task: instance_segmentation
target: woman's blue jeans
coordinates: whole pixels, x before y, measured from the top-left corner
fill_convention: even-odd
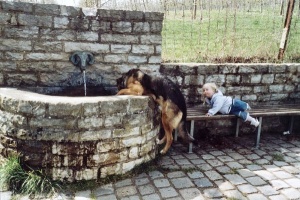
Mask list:
[[[232,114],[244,120],[245,122],[247,118],[249,114],[250,113],[246,112],[247,108],[247,103],[243,101],[236,99],[235,100],[234,98],[233,103],[231,107],[231,109],[229,113],[230,114]]]

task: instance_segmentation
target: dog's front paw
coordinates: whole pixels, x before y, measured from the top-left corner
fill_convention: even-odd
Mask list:
[[[158,144],[163,144],[164,142],[163,138],[162,140],[160,140],[159,139]]]
[[[160,141],[159,138],[156,138],[156,142],[158,145]]]
[[[160,154],[165,154],[166,152],[165,153],[164,149],[160,151]]]

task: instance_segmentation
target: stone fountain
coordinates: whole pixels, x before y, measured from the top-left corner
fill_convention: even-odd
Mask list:
[[[159,13],[90,9],[48,4],[33,4],[29,3],[0,1],[0,15],[6,19],[0,20],[2,33],[0,39],[0,154],[6,157],[16,153],[20,154],[24,162],[33,168],[41,169],[55,180],[63,180],[71,182],[79,180],[93,180],[116,174],[123,174],[140,164],[154,159],[156,155],[156,144],[155,139],[159,129],[158,114],[151,101],[148,97],[124,96],[115,96],[116,91],[112,90],[105,96],[97,91],[89,97],[89,88],[116,88],[116,77],[132,68],[150,68],[154,71],[160,68],[161,56],[161,34],[163,14]],[[80,86],[80,91],[84,91],[83,86],[85,81],[87,96],[67,94],[76,86]],[[69,58],[80,70],[71,63]]]

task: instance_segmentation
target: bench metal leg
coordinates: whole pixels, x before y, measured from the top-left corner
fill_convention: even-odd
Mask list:
[[[292,134],[294,121],[294,116],[291,116],[290,122],[289,133]]]
[[[178,128],[175,129],[174,137],[174,141],[177,141],[178,137]]]
[[[194,132],[194,120],[191,120],[190,134],[193,138]],[[189,146],[188,153],[193,153],[192,149],[193,143],[191,142],[190,141]]]
[[[237,119],[236,131],[236,135],[234,136],[238,137],[239,131],[240,121],[238,117]]]
[[[258,125],[257,135],[255,147],[257,150],[259,147],[261,133],[262,121],[262,117],[259,117],[259,127]]]

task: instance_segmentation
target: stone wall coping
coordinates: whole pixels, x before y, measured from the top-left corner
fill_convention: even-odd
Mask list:
[[[10,97],[14,99],[17,99],[21,101],[32,101],[37,102],[37,101],[45,103],[55,104],[60,103],[67,103],[77,105],[75,104],[90,103],[96,103],[100,101],[103,102],[107,102],[119,100],[138,99],[145,99],[149,97],[145,96],[132,96],[128,95],[112,96],[104,96],[82,97],[76,97],[58,96],[54,96],[39,94],[34,92],[26,91],[15,88],[0,88],[0,94],[1,94],[6,97]]]

